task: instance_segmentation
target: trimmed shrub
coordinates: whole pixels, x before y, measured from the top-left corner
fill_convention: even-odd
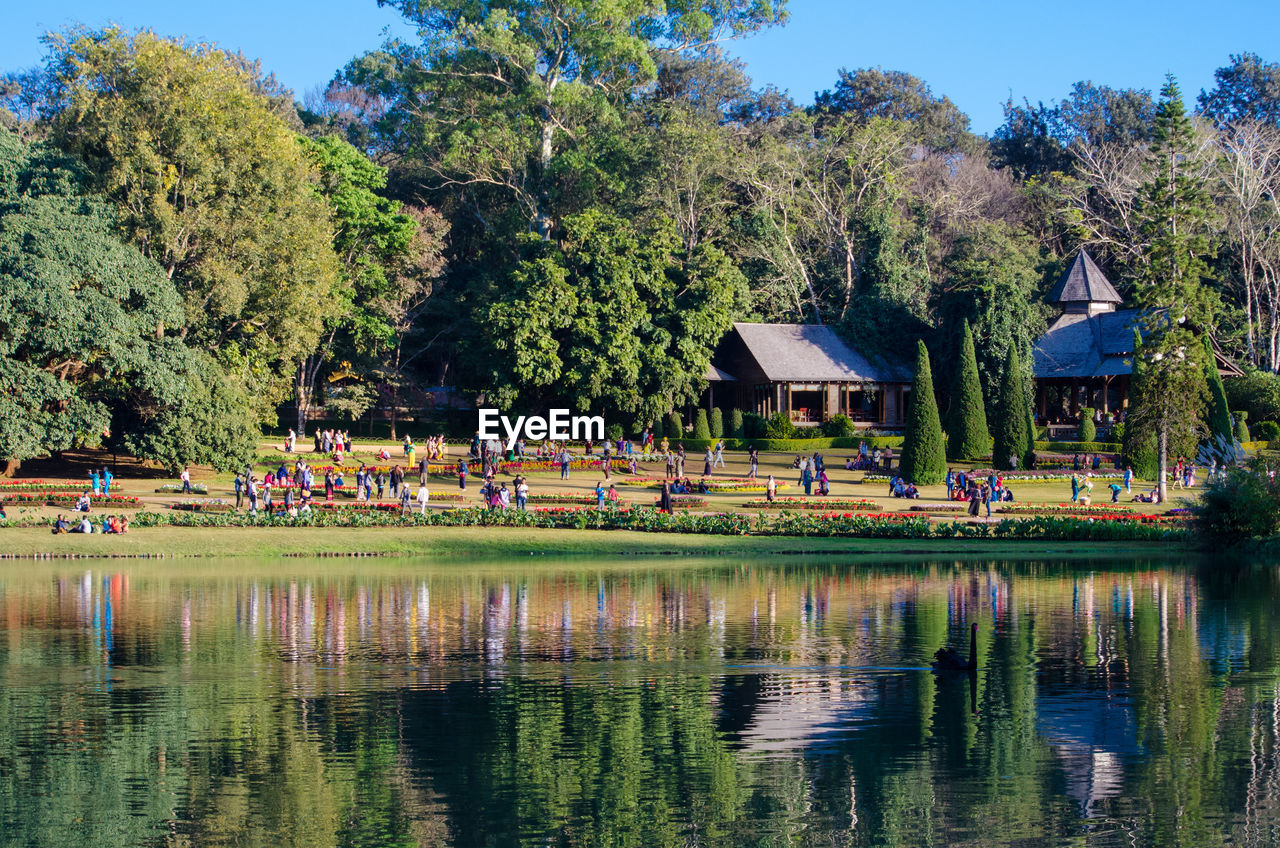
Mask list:
[[[932,380],[928,352],[922,340],[918,342],[916,368],[912,389],[911,404],[908,411],[906,436],[903,443],[900,466],[902,476],[916,485],[925,485],[938,483],[944,480],[947,472],[944,440]]]
[[[729,431],[728,435],[735,438],[742,438],[746,435],[744,431],[744,417],[743,412],[739,409],[733,408],[730,413]]]
[[[692,437],[695,439],[706,440],[710,440],[712,436],[709,426],[708,417],[706,410],[699,408],[695,413]]]
[[[765,437],[771,439],[791,439],[796,437],[796,429],[786,412],[778,411],[773,414],[765,421],[764,430]]]
[[[680,414],[673,410],[666,417],[665,428],[664,435],[673,441],[684,437],[684,429]]]
[[[855,432],[855,426],[853,421],[847,416],[843,414],[836,414],[823,423],[822,428],[824,435],[833,438],[851,437]]]
[[[721,408],[717,407],[713,407],[710,413],[709,424],[711,438],[718,439],[725,436],[723,414]]]
[[[624,434],[624,430],[621,424],[614,423],[607,426],[605,430],[606,439],[615,442],[623,438]]]
[[[1205,420],[1208,430],[1206,441],[1211,443],[1218,437],[1230,445],[1235,439],[1231,416],[1223,382],[1217,368],[1211,344],[1207,335],[1202,338],[1205,351],[1205,374],[1209,392],[1209,396]]]
[[[1247,425],[1248,411],[1236,411],[1232,413],[1235,424],[1235,436],[1237,441],[1243,444],[1252,441],[1250,431]]]
[[[1268,441],[1280,440],[1280,424],[1274,421],[1262,421],[1253,427],[1251,431],[1253,438],[1259,441]]]
[[[1030,440],[1027,430],[1026,392],[1022,382],[1023,372],[1016,350],[1010,345],[1007,355],[997,399],[997,421],[993,435],[993,467],[1004,471],[1010,469],[1012,457],[1023,459],[1028,452]]]
[[[1095,409],[1090,407],[1082,407],[1080,410],[1080,420],[1078,433],[1080,442],[1091,442],[1095,441],[1097,434],[1096,426],[1093,419],[1095,413]]]
[[[973,460],[985,456],[991,449],[991,439],[987,423],[986,412],[977,366],[975,349],[971,330],[966,319],[963,324],[960,359],[953,385],[947,431],[947,457],[953,460]]]

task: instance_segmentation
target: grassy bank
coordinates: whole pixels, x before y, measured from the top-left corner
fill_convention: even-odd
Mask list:
[[[958,553],[993,556],[1087,555],[1102,557],[1170,552],[1168,544],[1131,542],[1060,542],[965,539],[877,539],[710,536],[612,531],[474,527],[383,528],[216,528],[164,527],[135,529],[123,536],[52,535],[44,528],[9,529],[0,536],[0,554],[23,556],[111,556],[222,557],[239,556],[261,558],[361,553],[439,558],[498,558],[536,555],[598,557],[684,555],[688,556],[739,555],[754,557],[787,554],[871,554],[888,557],[910,553]]]

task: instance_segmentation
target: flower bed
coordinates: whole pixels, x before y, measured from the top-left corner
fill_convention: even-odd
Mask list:
[[[701,495],[689,494],[671,494],[671,504],[673,508],[688,509],[707,507],[707,499]],[[659,504],[661,499],[657,498],[654,502],[655,506]]]
[[[169,505],[169,509],[178,511],[212,513],[232,513],[236,511],[233,505],[223,500],[216,499],[197,501],[183,501]]]
[[[719,492],[765,492],[766,484],[766,479],[757,479],[722,477],[712,477],[710,478],[700,478],[700,483],[705,484],[708,490]],[[665,478],[652,476],[637,476],[618,480],[616,484],[627,486],[637,486],[649,488],[661,488]],[[788,489],[791,484],[775,479],[777,490]]]
[[[296,516],[238,513],[229,515],[176,511],[138,513],[134,527],[173,525],[202,527],[263,526],[376,527],[433,526],[491,526],[581,529],[623,529],[641,532],[691,533],[721,535],[814,536],[914,539],[939,538],[946,539],[971,538],[1047,541],[1113,541],[1186,543],[1191,537],[1183,521],[1139,521],[1133,516],[1116,516],[1114,520],[1065,516],[1040,516],[986,523],[955,521],[931,522],[928,515],[900,513],[844,513],[716,514],[681,512],[667,514],[646,508],[613,510],[578,507],[550,507],[526,511],[473,507],[402,516],[393,512],[369,510],[319,510]]]
[[[961,512],[967,509],[967,502],[956,502],[954,503],[941,503],[919,504],[913,505],[909,507],[909,511],[921,513],[946,513]]]
[[[1007,482],[1045,482],[1068,482],[1073,474],[1088,474],[1089,478],[1095,481],[1123,480],[1123,474],[1119,472],[1095,472],[1049,471],[1041,470],[992,472],[989,468],[965,472],[970,479],[978,478],[982,482],[993,473]],[[892,476],[879,472],[868,473],[862,479],[869,482],[889,481]]]
[[[767,509],[815,509],[866,511],[879,511],[883,508],[877,501],[869,499],[853,499],[823,496],[813,498],[803,497],[787,497],[777,498],[772,502],[759,498],[750,499],[743,503],[744,507]]]
[[[25,480],[0,481],[0,497],[9,492],[42,492],[47,493],[54,492],[59,493],[70,492],[81,493],[87,490],[92,491],[92,484],[84,483],[60,482],[37,479],[23,479]]]
[[[0,493],[0,501],[17,506],[46,506],[68,508],[74,507],[81,495],[55,491],[33,493]],[[138,497],[119,495],[104,496],[99,495],[90,497],[92,508],[136,508],[140,506]]]
[[[593,494],[567,493],[529,493],[527,500],[529,504],[544,505],[559,504],[593,506],[597,505],[597,497]],[[626,501],[618,500],[618,505],[626,505]],[[514,501],[514,492],[512,496]]]
[[[1029,503],[1013,503],[999,507],[999,512],[1013,514],[1020,513],[1098,515],[1131,514],[1135,512],[1134,508],[1117,504],[1103,504],[1089,505],[1076,503],[1043,504]]]
[[[155,489],[155,493],[166,494],[182,494],[182,484],[164,484]],[[208,488],[206,484],[191,483],[191,493],[203,495],[208,494]]]

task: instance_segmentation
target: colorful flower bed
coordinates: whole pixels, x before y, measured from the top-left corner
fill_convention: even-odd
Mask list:
[[[967,503],[963,502],[956,502],[954,503],[940,503],[918,504],[909,507],[909,511],[923,513],[950,513],[961,512],[967,509]]]
[[[74,507],[81,495],[55,491],[34,493],[0,493],[0,501],[17,506],[29,506]],[[136,508],[140,506],[138,497],[119,495],[91,496],[92,507],[97,509],[108,508]]]
[[[92,491],[91,484],[87,483],[62,482],[39,479],[23,479],[25,480],[0,481],[0,497],[9,492],[55,492],[59,493],[70,492],[81,493],[87,490]]]
[[[169,505],[170,510],[190,512],[219,513],[231,513],[235,512],[234,506],[226,501],[219,499],[196,501],[181,501]]]
[[[700,483],[706,484],[707,490],[721,492],[765,492],[766,484],[765,479],[757,479],[722,477],[712,477],[710,478],[700,478]],[[627,486],[637,486],[649,488],[661,488],[665,478],[652,476],[636,476],[618,480],[616,484]],[[780,480],[775,480],[777,489],[781,490],[789,488],[790,484]]]
[[[182,484],[164,484],[155,489],[155,493],[166,494],[182,494]],[[208,493],[208,488],[206,484],[198,483],[191,483],[191,493],[204,495]]]
[[[742,505],[746,507],[766,509],[794,509],[872,511],[879,511],[883,508],[877,501],[863,498],[853,499],[825,496],[811,497],[782,497],[770,502],[766,499],[756,498],[745,501]]]
[[[1136,511],[1131,507],[1115,504],[1103,504],[1089,505],[1069,502],[1056,504],[1013,503],[1000,506],[998,512],[1016,514],[1022,513],[1049,514],[1105,515],[1124,514],[1131,514]]]
[[[1059,481],[1068,483],[1073,473],[1083,475],[1087,473],[1090,479],[1097,481],[1121,480],[1123,476],[1120,472],[1050,471],[1043,470],[994,472],[989,469],[976,469],[965,472],[969,478],[977,478],[982,482],[993,473],[1007,481],[1052,482]],[[863,479],[867,481],[887,481],[893,478],[889,475],[877,472],[866,474]]]
[[[593,506],[597,505],[597,497],[593,494],[572,493],[562,492],[560,493],[530,493],[527,498],[528,504],[544,505],[559,504]],[[616,503],[625,506],[627,502],[620,500]]]
[[[707,499],[703,496],[691,494],[671,494],[671,504],[673,508],[686,509],[702,508],[707,506]],[[660,498],[656,498],[654,502],[656,507],[660,502]]]
[[[693,533],[723,535],[806,536],[842,536],[863,538],[942,539],[979,538],[1008,540],[1169,542],[1184,543],[1191,538],[1183,522],[1136,520],[1134,516],[1117,516],[1112,520],[1066,516],[1040,516],[973,524],[962,521],[931,522],[927,515],[899,513],[843,513],[717,514],[678,512],[670,515],[648,508],[611,510],[577,507],[551,507],[534,510],[490,510],[474,507],[402,516],[392,512],[368,510],[319,510],[297,516],[232,514],[175,511],[138,513],[134,527],[171,525],[204,527],[259,526],[396,527],[413,526],[495,526],[579,529],[622,529],[643,532]]]

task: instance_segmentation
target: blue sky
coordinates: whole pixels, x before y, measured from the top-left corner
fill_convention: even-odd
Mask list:
[[[1212,86],[1214,69],[1227,63],[1229,54],[1250,51],[1280,62],[1280,1],[1228,0],[1212,3],[1183,0],[1078,0],[1074,4],[999,0],[969,3],[920,0],[910,3],[859,3],[852,0],[790,0],[790,24],[730,47],[745,60],[756,84],[773,83],[803,103],[833,83],[838,68],[875,66],[914,73],[954,101],[971,117],[974,131],[988,133],[1002,122],[1001,104],[1009,96],[1049,101],[1063,96],[1075,81],[1089,79],[1117,87],[1158,89],[1166,72],[1175,73],[1190,101],[1201,88]],[[380,44],[386,33],[409,34],[395,13],[371,0],[282,0],[252,3],[247,0],[183,3],[142,0],[109,5],[88,0],[10,0],[0,32],[0,68],[8,70],[36,64],[43,55],[40,34],[78,21],[97,27],[112,21],[127,28],[150,27],[161,33],[212,41],[259,59],[300,96],[309,89],[324,84],[350,57]]]

